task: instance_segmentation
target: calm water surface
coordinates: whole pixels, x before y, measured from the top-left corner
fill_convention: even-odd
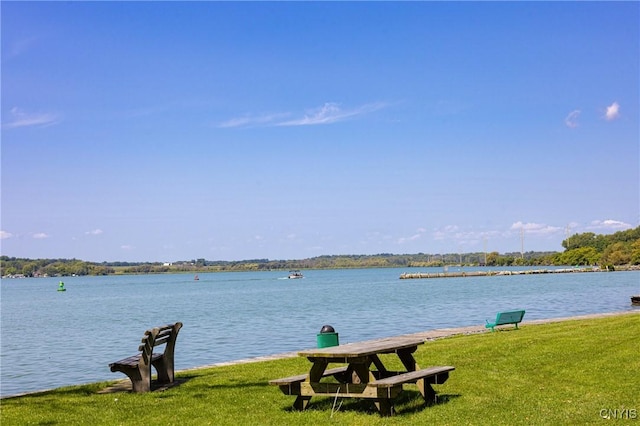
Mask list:
[[[1,282],[0,396],[63,386],[124,378],[122,374],[110,372],[107,364],[135,353],[142,334],[147,328],[177,321],[184,322],[176,347],[176,368],[180,370],[225,361],[316,347],[316,336],[323,324],[330,324],[340,333],[340,343],[351,342],[441,328],[483,324],[501,310],[526,309],[525,322],[529,320],[631,310],[630,295],[640,294],[640,272],[584,273],[400,280],[402,272],[443,272],[429,268],[417,270],[397,269],[373,269],[304,271],[305,279],[287,280],[284,272],[259,272],[199,274],[199,281],[185,274],[93,277],[64,277],[66,292],[57,292],[59,278],[7,279]]]

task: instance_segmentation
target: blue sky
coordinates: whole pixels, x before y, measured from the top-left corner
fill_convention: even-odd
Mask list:
[[[2,46],[1,254],[34,258],[75,258],[92,261],[142,261],[274,259],[298,259],[332,254],[509,252],[529,251],[560,251],[565,236],[580,232],[611,233],[640,225],[639,79],[640,2],[581,2],[327,2],[1,2]]]

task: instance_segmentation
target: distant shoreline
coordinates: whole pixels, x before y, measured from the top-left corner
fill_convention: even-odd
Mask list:
[[[521,271],[475,271],[431,273],[404,273],[400,275],[400,279],[425,278],[466,277],[531,274],[583,272],[605,272],[640,271],[640,265],[615,265],[605,269],[598,266],[572,267],[553,269],[533,269]],[[290,268],[273,268],[271,269],[238,269],[228,270],[206,269],[157,271],[141,272],[125,272],[119,271],[106,274],[82,274],[26,276],[22,274],[6,275],[0,278],[5,279],[42,278],[60,278],[84,276],[115,276],[140,275],[193,274],[236,272],[267,272],[288,271]],[[318,267],[296,268],[302,270],[342,270],[365,269],[393,269],[410,268],[414,269],[425,268],[421,266],[403,266],[399,265],[381,266],[370,266]],[[491,268],[497,266],[461,265],[452,264],[443,266],[429,266],[429,268],[445,268],[449,267],[456,268],[483,268],[487,267]],[[524,268],[535,265],[513,265],[514,268]],[[539,265],[549,267],[563,265]]]

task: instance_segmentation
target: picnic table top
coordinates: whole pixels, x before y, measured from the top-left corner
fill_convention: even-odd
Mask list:
[[[309,358],[349,358],[364,357],[376,354],[387,353],[391,353],[410,348],[414,348],[424,343],[424,339],[420,338],[399,336],[368,341],[352,343],[322,348],[313,349],[309,349],[298,352],[298,355]]]

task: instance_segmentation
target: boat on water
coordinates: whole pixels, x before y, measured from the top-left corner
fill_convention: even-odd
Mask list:
[[[195,275],[194,280],[197,280],[195,281],[199,280],[199,276],[197,275]]]
[[[288,278],[291,279],[295,279],[304,278],[303,274],[298,270],[293,270],[289,272]]]

